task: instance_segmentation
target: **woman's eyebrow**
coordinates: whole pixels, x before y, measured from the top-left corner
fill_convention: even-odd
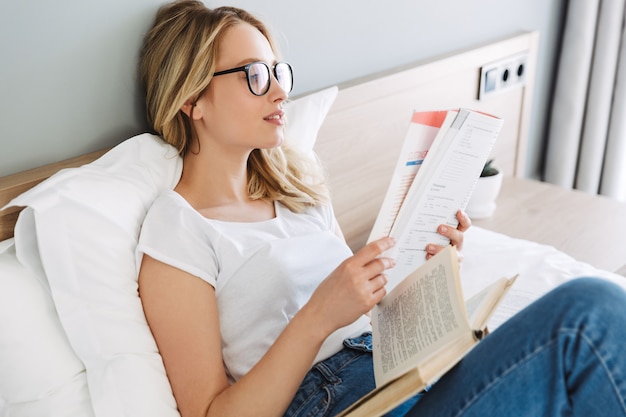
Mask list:
[[[272,66],[278,62],[279,61],[275,58],[271,61],[270,62],[263,60],[265,59],[250,57],[252,58],[247,58],[240,61],[234,65],[235,67],[242,66],[246,65],[253,62],[263,62],[269,64],[269,66]]]

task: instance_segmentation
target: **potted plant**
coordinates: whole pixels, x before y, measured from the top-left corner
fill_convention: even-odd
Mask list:
[[[496,199],[500,191],[502,183],[503,175],[501,171],[493,165],[494,159],[489,159],[485,164],[468,203],[466,207],[466,212],[471,219],[480,219],[490,217],[496,209]]]

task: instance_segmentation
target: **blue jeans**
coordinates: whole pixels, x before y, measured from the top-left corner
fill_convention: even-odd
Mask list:
[[[306,376],[290,405],[283,417],[329,417],[334,416],[346,408],[361,397],[375,388],[372,360],[372,346],[371,333],[366,333],[361,336],[344,341],[344,349],[327,359],[316,364]],[[402,417],[417,400],[420,394],[385,415],[385,417]]]
[[[600,279],[582,278],[565,283],[533,303],[486,337],[458,364],[425,393],[400,409],[395,410],[393,416],[429,417],[554,416],[626,416],[626,355],[622,351],[626,346],[626,293],[621,287]],[[313,380],[310,375],[320,374],[325,362],[316,365],[309,373],[285,416],[333,416],[374,387],[371,355],[365,352],[359,355],[347,348],[327,360],[333,362],[338,358],[336,371],[348,377],[339,381],[330,378]],[[318,394],[322,390],[327,394],[323,398]]]

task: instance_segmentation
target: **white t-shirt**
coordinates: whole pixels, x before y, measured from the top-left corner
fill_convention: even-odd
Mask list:
[[[174,191],[167,191],[156,200],[144,220],[137,250],[137,259],[139,263],[144,253],[160,261],[199,277],[214,287],[217,297],[224,363],[231,381],[240,379],[262,357],[292,318],[309,299],[314,290],[341,262],[352,254],[346,243],[333,232],[335,220],[331,205],[310,208],[303,214],[295,214],[279,203],[275,203],[276,218],[259,222],[229,222],[207,219],[190,206],[184,198]],[[342,349],[342,340],[370,330],[369,317],[363,316],[352,324],[336,331],[323,344],[316,358],[317,363]]]

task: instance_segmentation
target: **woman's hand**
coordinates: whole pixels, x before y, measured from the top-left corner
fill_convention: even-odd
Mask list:
[[[440,225],[438,228],[438,233],[448,238],[457,251],[459,261],[463,260],[462,252],[464,236],[464,232],[468,230],[471,226],[471,220],[463,211],[459,210],[456,214],[458,225],[456,229],[454,229],[446,225]],[[433,244],[428,244],[426,247],[426,259],[429,259],[441,250],[444,246]]]
[[[318,323],[325,332],[329,334],[335,330],[352,323],[362,315],[367,314],[386,294],[385,285],[388,280],[384,271],[395,266],[395,260],[381,255],[395,244],[395,240],[391,238],[383,238],[370,243],[342,262],[318,287],[305,307],[312,310],[319,318]]]

